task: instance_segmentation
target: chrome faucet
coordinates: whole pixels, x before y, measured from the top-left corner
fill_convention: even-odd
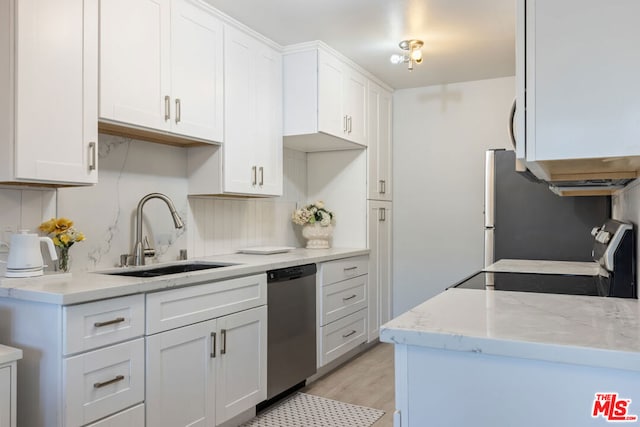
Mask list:
[[[184,224],[175,207],[170,198],[163,194],[159,193],[150,193],[143,197],[139,202],[137,206],[136,217],[136,241],[134,246],[133,261],[133,266],[138,266],[145,265],[145,249],[143,245],[142,226],[142,222],[143,206],[148,200],[156,198],[164,201],[167,205],[171,214],[176,229],[184,228]]]

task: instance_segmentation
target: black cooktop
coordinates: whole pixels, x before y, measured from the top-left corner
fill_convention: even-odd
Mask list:
[[[603,295],[602,291],[598,292],[601,286],[599,276],[592,276],[549,274],[521,273],[499,272],[480,272],[451,287],[475,289],[489,289],[505,291],[511,291],[545,293],[596,296]]]

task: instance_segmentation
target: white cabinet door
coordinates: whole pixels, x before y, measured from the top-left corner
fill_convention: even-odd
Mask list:
[[[519,59],[519,106],[524,98],[524,90],[526,85],[526,161],[593,158],[640,155],[638,136],[640,132],[640,82],[637,77],[640,70],[640,55],[629,53],[637,51],[637,42],[640,36],[637,18],[640,14],[640,2],[633,0],[619,0],[613,3],[600,0],[518,0],[519,14],[526,14],[526,35],[521,15],[519,19],[519,56],[526,55],[526,61]],[[526,83],[522,78],[526,73]],[[517,130],[525,129],[520,125]]]
[[[12,38],[16,46],[15,81],[15,177],[20,180],[46,182],[75,183],[97,183],[97,87],[98,5],[97,0],[21,0],[15,2],[16,34]]]
[[[281,195],[283,190],[282,111],[282,58],[281,54],[266,46],[258,46],[255,69],[256,77],[255,93],[256,101],[256,129],[257,133],[255,138],[258,168],[258,185],[260,194],[267,195]]]
[[[347,124],[347,117],[343,107],[344,91],[343,79],[344,79],[343,62],[322,50],[318,51],[318,130],[341,138],[346,138]]]
[[[170,0],[111,0],[100,2],[100,118],[136,126],[165,131],[170,130],[170,122],[172,102],[169,76],[170,70]]]
[[[223,136],[223,23],[207,11],[189,0],[174,0],[171,7],[171,86],[173,101],[171,106],[174,110],[171,120],[172,132],[197,138],[222,142]]]
[[[282,62],[281,55],[249,35],[230,26],[225,26],[225,112],[224,179],[224,191],[230,193],[266,195],[282,195]]]
[[[218,319],[220,349],[217,361],[216,401],[216,423],[220,424],[247,410],[266,399],[267,335],[267,306],[263,306],[227,316]]]
[[[347,128],[346,139],[363,145],[367,145],[367,138],[368,130],[366,125],[367,111],[368,106],[367,99],[368,81],[364,76],[350,67],[345,65],[344,79],[343,81],[344,87],[343,91],[344,97],[344,105],[343,110],[347,116]]]
[[[215,371],[216,319],[175,329],[147,337],[146,394],[146,425],[157,427],[180,427],[184,426],[211,427],[215,426],[215,386],[216,382]]]
[[[15,426],[15,414],[12,413],[11,396],[12,383],[11,366],[5,366],[0,369],[0,426],[12,427]]]
[[[392,319],[392,273],[391,268],[392,246],[392,206],[391,202],[369,201],[369,244],[370,252],[369,273],[368,336],[370,342],[379,336],[379,326]]]
[[[368,153],[369,183],[368,198],[378,200],[392,200],[391,170],[392,160],[391,131],[392,109],[392,94],[372,82],[369,82],[369,91],[368,98],[369,110],[368,119],[369,123],[368,146],[367,155]]]

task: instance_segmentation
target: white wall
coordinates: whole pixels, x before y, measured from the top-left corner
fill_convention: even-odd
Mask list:
[[[439,293],[448,286],[482,268],[483,256],[484,152],[490,148],[510,148],[507,130],[509,110],[515,94],[515,81],[513,77],[402,90],[394,92],[393,133],[394,180],[393,307],[395,316]]]
[[[640,179],[636,179],[612,197],[612,218],[624,221],[628,221],[634,224],[637,232],[637,228],[640,223]],[[636,259],[637,265],[640,265],[640,240],[636,233]],[[637,278],[640,287],[640,277]]]
[[[302,246],[303,240],[289,218],[297,203],[307,203],[306,154],[284,149],[284,197],[268,199],[188,199],[187,194],[187,176],[186,149],[100,134],[99,141],[99,182],[96,186],[47,190],[0,189],[0,240],[8,240],[12,231],[22,228],[35,230],[42,221],[54,216],[64,216],[72,219],[77,229],[85,233],[87,240],[71,248],[71,271],[89,271],[110,268],[118,264],[120,254],[131,253],[134,237],[136,206],[141,197],[152,192],[162,192],[170,197],[187,225],[184,230],[176,230],[165,204],[159,200],[150,200],[144,207],[144,231],[157,252],[156,263],[177,260],[180,249],[188,248],[190,257],[210,255],[232,252],[242,247],[257,245],[279,245]],[[0,260],[6,259],[6,255],[0,247]]]

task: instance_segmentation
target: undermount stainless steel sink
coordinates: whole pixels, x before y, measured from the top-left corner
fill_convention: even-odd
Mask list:
[[[192,262],[190,263],[184,263],[165,265],[155,267],[128,269],[120,271],[114,271],[104,272],[103,274],[138,277],[155,277],[173,274],[183,273],[202,270],[218,268],[230,266],[235,264],[227,264],[204,262]]]

